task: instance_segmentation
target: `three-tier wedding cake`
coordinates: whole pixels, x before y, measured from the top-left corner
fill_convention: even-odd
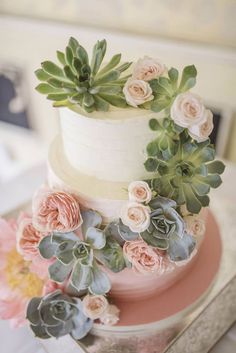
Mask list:
[[[57,55],[60,66],[50,61],[43,62],[35,74],[41,82],[36,89],[53,101],[60,114],[60,132],[50,146],[48,162],[48,181],[36,193],[33,200],[32,215],[20,216],[17,227],[17,250],[30,272],[38,286],[27,299],[27,318],[35,335],[42,338],[57,337],[69,334],[75,339],[82,339],[91,329],[94,322],[107,325],[119,324],[119,301],[144,300],[167,290],[191,270],[198,256],[200,245],[204,246],[205,221],[209,202],[210,187],[217,188],[221,183],[220,175],[224,170],[223,163],[215,160],[215,150],[209,138],[213,128],[213,115],[204,105],[201,98],[190,91],[196,82],[197,71],[194,65],[185,67],[181,75],[175,67],[168,69],[160,60],[145,56],[134,63],[121,62],[121,54],[115,55],[103,65],[106,48],[106,40],[96,42],[90,61],[86,50],[72,37],[64,53],[58,50]]]

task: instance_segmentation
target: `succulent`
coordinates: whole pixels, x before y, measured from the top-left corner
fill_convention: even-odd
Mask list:
[[[103,111],[108,111],[109,105],[126,108],[127,104],[123,94],[122,89],[127,79],[131,75],[122,76],[122,73],[128,69],[131,63],[127,62],[120,64],[121,54],[114,55],[108,63],[102,66],[102,64],[106,51],[107,44],[105,40],[98,41],[93,48],[91,62],[89,59],[87,51],[80,45],[76,39],[71,37],[64,53],[57,50],[57,56],[60,66],[50,61],[43,62],[40,69],[36,70],[35,74],[41,82],[35,89],[42,94],[46,94],[48,99],[54,101],[54,107],[62,107],[60,106],[72,107],[78,105],[88,112],[93,112],[94,110]]]
[[[202,207],[209,206],[209,197],[206,195],[210,192],[210,187],[217,188],[222,182],[220,175],[224,170],[224,164],[220,161],[214,160],[215,156],[215,150],[209,139],[200,143],[193,141],[186,130],[181,129],[177,133],[177,129],[169,119],[165,119],[165,125],[171,124],[166,127],[166,135],[159,131],[160,124],[153,118],[150,122],[150,127],[162,136],[162,139],[158,138],[150,143],[147,147],[148,158],[145,163],[146,170],[152,172],[156,172],[156,177],[150,182],[152,189],[156,191],[159,195],[175,200],[178,205],[186,204],[187,210],[192,213],[199,213]]]
[[[185,67],[182,73],[182,75],[179,83],[178,84],[179,74],[178,69],[172,68],[168,71],[168,77],[161,76],[148,82],[151,86],[154,97],[152,101],[144,103],[143,106],[145,108],[150,109],[155,112],[159,112],[164,109],[168,111],[176,96],[180,93],[186,92],[193,87],[196,83],[197,70],[194,65],[190,65]]]
[[[102,221],[101,217],[97,212],[89,210],[82,212],[82,217],[83,221],[82,226],[82,233],[85,239],[81,240],[76,234],[72,233],[58,234],[58,233],[47,236],[43,238],[39,245],[40,254],[47,259],[56,258],[55,262],[49,266],[49,274],[51,279],[56,282],[62,283],[69,277],[71,285],[76,288],[79,292],[87,289],[94,294],[106,294],[110,289],[110,283],[108,277],[99,267],[94,255],[95,251],[98,252],[106,246],[106,237],[103,231],[100,229]]]
[[[82,339],[92,329],[93,321],[84,315],[82,308],[82,301],[78,298],[72,298],[58,290],[41,298],[37,297],[32,298],[29,303],[27,309],[27,318],[30,322],[30,327],[36,336],[42,339],[53,337],[60,337],[69,334],[76,340]]]

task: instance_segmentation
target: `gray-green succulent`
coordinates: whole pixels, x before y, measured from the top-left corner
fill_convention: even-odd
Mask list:
[[[73,298],[63,293],[59,290],[58,290],[43,297],[35,297],[30,300],[27,309],[27,314],[26,316],[30,323],[30,327],[36,336],[42,339],[46,339],[52,337],[58,338],[65,335],[70,334],[74,339],[78,340],[86,336],[91,329],[93,324],[92,320],[85,316],[82,309],[82,301],[78,298]]]
[[[157,174],[150,183],[152,189],[156,191],[160,195],[175,200],[178,205],[186,204],[187,210],[192,213],[200,213],[201,207],[209,206],[209,199],[208,194],[211,188],[217,188],[222,182],[220,175],[224,170],[224,164],[220,161],[214,160],[215,156],[215,150],[209,139],[203,142],[199,143],[193,140],[189,135],[187,131],[174,125],[170,119],[164,119],[162,126],[154,118],[150,122],[150,127],[157,132],[157,139],[149,143],[147,150],[148,158],[145,163],[146,170]]]
[[[54,101],[54,107],[67,106],[65,107],[81,106],[86,112],[93,112],[94,110],[107,111],[110,105],[125,108],[127,104],[122,91],[124,85],[130,75],[122,75],[129,67],[132,63],[126,62],[120,65],[121,54],[115,54],[106,65],[102,65],[103,60],[106,52],[107,45],[106,40],[98,41],[93,48],[92,57],[90,61],[87,51],[79,43],[75,38],[71,37],[64,53],[57,50],[57,56],[60,66],[50,61],[44,61],[41,66],[35,73],[37,77],[41,82],[36,88],[37,91],[46,95],[48,99]]]
[[[104,232],[100,229],[102,221],[101,215],[94,211],[90,210],[81,212],[83,221],[82,226],[82,233],[84,238],[82,241],[76,234],[72,233],[58,234],[58,233],[47,236],[43,238],[39,245],[39,249],[40,253],[43,257],[48,259],[56,257],[55,262],[49,266],[49,274],[51,279],[56,282],[62,283],[69,277],[70,282],[79,292],[88,289],[91,293],[98,294],[106,294],[110,289],[110,282],[106,274],[102,271],[95,258],[94,253],[96,251],[98,252],[106,246],[106,238]]]

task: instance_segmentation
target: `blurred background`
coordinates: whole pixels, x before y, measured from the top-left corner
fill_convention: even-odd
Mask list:
[[[195,91],[203,96],[206,104],[214,111],[215,129],[212,139],[216,144],[218,155],[236,163],[236,14],[236,0],[133,0],[42,0],[38,1],[28,0],[0,0],[0,168],[0,185],[3,189],[7,182],[33,167],[38,166],[46,160],[48,145],[57,132],[58,128],[57,110],[51,107],[51,103],[33,89],[37,83],[34,73],[44,59],[55,60],[55,51],[64,49],[71,34],[78,39],[82,45],[90,50],[97,39],[107,38],[108,44],[108,56],[121,51],[126,60],[135,60],[144,54],[159,58],[168,66],[174,66],[181,70],[186,64],[196,64],[198,71],[198,79]]]

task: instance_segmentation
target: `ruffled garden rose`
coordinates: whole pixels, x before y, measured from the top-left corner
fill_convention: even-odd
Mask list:
[[[197,95],[190,92],[186,92],[178,95],[175,100],[171,108],[171,117],[177,125],[182,126],[180,127],[188,128],[194,125],[201,125],[207,120],[208,112],[205,107],[201,98]]]
[[[138,80],[149,81],[153,79],[157,78],[164,74],[166,72],[166,68],[164,64],[157,59],[151,58],[147,56],[144,56],[144,58],[138,60],[135,66],[134,66],[132,78]]]
[[[161,264],[162,258],[152,247],[148,245],[142,240],[135,240],[137,241],[126,242],[123,247],[123,251],[124,255],[132,265],[132,269],[136,272],[141,274],[162,273],[162,268]]]
[[[100,320],[104,325],[108,325],[111,326],[117,324],[119,320],[119,315],[120,311],[117,306],[113,305],[108,305],[107,309],[105,311],[101,317]]]
[[[89,295],[89,294],[85,296],[82,302],[83,304],[83,311],[85,315],[93,320],[101,318],[107,309],[109,304],[108,303],[107,299],[102,295]]]
[[[130,228],[133,232],[135,232],[139,233],[144,231],[149,227],[150,223],[150,211],[149,207],[148,207],[136,202],[129,202],[124,205],[124,206],[121,211],[121,217],[120,217],[123,223],[124,224]]]
[[[192,138],[198,142],[202,142],[208,139],[208,138],[212,131],[214,126],[213,123],[213,115],[211,111],[210,110],[206,110],[206,120],[200,125],[194,125],[190,127],[189,128],[189,133]]]
[[[129,200],[131,201],[143,203],[147,203],[151,200],[152,196],[152,194],[151,190],[149,186],[146,182],[142,181],[134,181],[129,184],[128,190],[129,196]]]
[[[204,235],[206,229],[205,224],[205,222],[197,215],[190,215],[185,217],[184,216],[185,225],[186,223],[186,228],[187,232],[196,237],[200,237]]]
[[[73,195],[63,192],[64,191],[45,189],[41,188],[34,197],[33,202],[33,224],[36,229],[42,232],[70,232],[76,230],[82,223],[82,219],[80,211],[80,207],[78,201]]]
[[[153,99],[154,97],[152,94],[152,90],[148,82],[141,80],[133,79],[132,77],[127,80],[127,81],[123,89],[123,92],[125,96],[125,98],[128,104],[134,107],[137,107],[142,104]]]

